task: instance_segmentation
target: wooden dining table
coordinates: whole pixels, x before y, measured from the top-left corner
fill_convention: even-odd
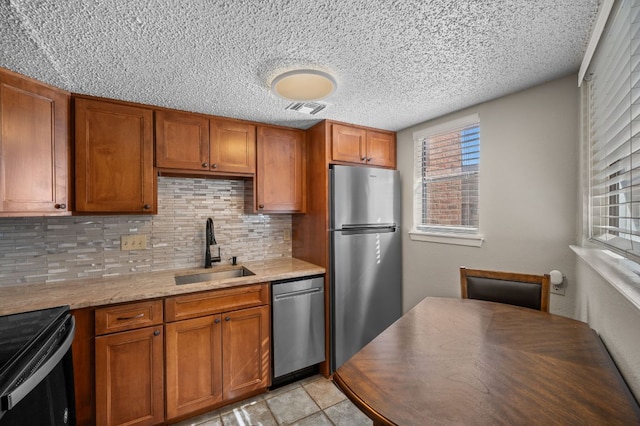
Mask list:
[[[602,425],[640,425],[640,409],[596,332],[585,323],[560,316],[525,308],[477,300],[428,297],[422,301],[336,370],[333,376],[334,381],[354,403],[378,425]]]

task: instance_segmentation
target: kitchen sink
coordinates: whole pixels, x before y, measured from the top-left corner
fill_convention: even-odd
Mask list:
[[[211,281],[255,275],[252,271],[244,267],[239,268],[208,272],[190,275],[176,276],[175,279],[177,285],[189,284],[202,282]]]

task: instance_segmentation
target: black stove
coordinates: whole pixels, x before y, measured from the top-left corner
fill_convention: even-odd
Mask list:
[[[24,424],[55,425],[64,425],[75,424],[74,411],[73,372],[71,354],[71,345],[75,331],[75,323],[67,305],[53,308],[4,316],[0,316],[0,426]]]

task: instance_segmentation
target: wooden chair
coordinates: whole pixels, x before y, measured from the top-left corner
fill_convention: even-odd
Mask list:
[[[470,269],[461,266],[460,271],[461,294],[463,298],[485,300],[530,308],[546,312],[549,312],[550,282],[549,274],[539,275],[494,271]]]

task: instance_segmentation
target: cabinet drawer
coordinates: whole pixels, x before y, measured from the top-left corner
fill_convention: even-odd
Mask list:
[[[96,335],[106,334],[116,332],[134,329],[154,325],[162,324],[163,320],[163,309],[161,300],[154,300],[96,309],[95,314],[95,331]]]
[[[238,287],[220,290],[216,290],[193,294],[168,298],[165,301],[165,313],[167,322],[203,316],[226,311],[241,309],[268,304],[270,297],[268,283],[255,285]]]

